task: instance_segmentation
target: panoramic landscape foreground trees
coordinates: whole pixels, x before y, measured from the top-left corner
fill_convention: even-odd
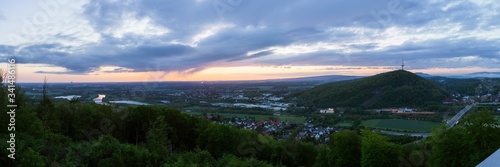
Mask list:
[[[40,101],[33,101],[25,97],[21,91],[17,91],[18,97],[22,97],[16,113],[16,160],[6,157],[10,153],[5,149],[0,150],[0,166],[401,166],[474,166],[480,162],[500,147],[500,133],[497,122],[488,111],[473,112],[462,120],[462,125],[449,129],[443,126],[435,128],[431,137],[419,143],[403,145],[391,141],[389,137],[364,129],[341,130],[331,135],[329,144],[315,144],[295,139],[277,140],[271,136],[259,134],[255,131],[242,129],[232,126],[215,123],[200,116],[192,116],[173,108],[150,106],[132,106],[123,108],[80,102],[76,100],[54,103],[47,99]],[[7,128],[0,128],[0,138],[5,141],[9,139]],[[7,117],[1,116],[0,125],[7,125],[9,121]],[[7,90],[3,86],[0,90],[0,96],[5,97]],[[415,152],[420,153],[419,160],[414,160]],[[6,113],[7,109],[2,107],[1,112]],[[8,104],[4,98],[1,105]]]

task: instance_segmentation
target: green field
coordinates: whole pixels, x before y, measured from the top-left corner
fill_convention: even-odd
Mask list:
[[[351,127],[352,126],[352,122],[341,122],[339,123],[338,123],[334,126],[343,127]]]
[[[299,123],[304,123],[306,119],[306,117],[288,116],[282,116],[264,115],[260,115],[244,114],[226,113],[206,113],[208,114],[219,115],[222,117],[232,117],[236,116],[241,118],[250,117],[248,118],[253,118],[257,121],[266,120],[272,117],[272,118],[276,118],[278,120],[286,121],[290,122]],[[203,113],[197,112],[188,112],[189,114],[196,115],[200,115]]]
[[[370,120],[362,121],[362,125],[366,127],[381,129],[386,129],[400,131],[407,131],[426,132],[430,132],[432,127],[440,125],[441,123],[432,122],[426,121],[406,120],[396,119],[372,119]]]
[[[498,120],[496,121],[500,123],[500,115],[495,115],[495,119]]]

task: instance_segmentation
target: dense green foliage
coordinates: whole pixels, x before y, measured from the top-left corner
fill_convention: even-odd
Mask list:
[[[475,95],[476,93],[476,87],[481,84],[481,83],[480,79],[475,78],[467,79],[458,79],[442,77],[431,77],[433,78],[429,78],[434,81],[441,86],[446,89],[453,92],[454,93],[458,93],[470,95]]]
[[[488,111],[480,111],[480,112],[472,114],[464,118],[463,122],[463,126],[453,128],[448,130],[443,126],[435,129],[433,132],[428,144],[432,148],[432,152],[428,162],[429,166],[475,166],[491,154],[500,148],[500,128],[496,127],[500,125]]]
[[[470,95],[468,96],[475,95],[496,94],[500,93],[500,78],[473,78],[461,79],[441,77],[432,77],[428,79],[433,81],[447,90],[453,93],[458,93],[462,95]]]
[[[333,107],[361,107],[372,108],[395,107],[420,107],[430,102],[440,102],[451,95],[434,83],[418,76],[410,72],[402,70],[396,71],[388,72],[365,78],[347,81],[328,83],[300,93],[297,96],[303,104],[312,107],[320,108]]]
[[[315,144],[298,141],[277,141],[271,137],[260,135],[255,131],[245,130],[208,121],[204,118],[185,114],[176,109],[165,107],[143,106],[132,106],[124,108],[114,108],[110,106],[79,102],[78,100],[64,101],[53,103],[50,98],[43,99],[39,102],[20,99],[16,114],[16,160],[8,158],[9,151],[5,149],[0,150],[0,166],[148,166],[191,166],[195,165],[208,166],[313,166],[317,155]],[[5,141],[9,139],[7,128],[0,128],[0,138]],[[1,125],[7,125],[9,120],[7,117],[0,117]],[[0,97],[6,97],[6,89],[2,86]],[[2,105],[7,105],[7,98],[1,98]],[[23,92],[17,92],[18,97],[22,97]],[[7,108],[1,108],[3,113],[7,112]],[[3,147],[7,147],[4,142]]]
[[[361,166],[366,167],[370,166],[371,167],[379,167],[394,166],[399,163],[397,157],[401,154],[401,150],[400,146],[394,143],[388,142],[388,138],[367,130],[363,131],[362,145],[361,164]]]
[[[332,166],[360,166],[361,154],[361,139],[357,133],[353,131],[346,131],[344,130],[339,132],[332,135],[330,144],[331,152],[331,157],[329,157],[331,167]]]
[[[462,122],[465,125],[448,130],[444,127],[435,129],[432,137],[422,143],[426,144],[403,146],[398,144],[406,141],[405,138],[392,139],[372,131],[362,130],[362,132],[342,130],[331,135],[329,144],[315,144],[294,139],[276,140],[271,136],[259,134],[255,131],[241,129],[231,126],[210,122],[204,118],[185,114],[176,109],[166,107],[144,106],[134,106],[123,108],[115,108],[110,106],[86,103],[75,100],[53,103],[50,98],[37,102],[24,97],[18,86],[16,94],[19,105],[16,112],[16,160],[6,157],[10,153],[5,149],[0,150],[0,166],[138,166],[142,167],[153,166],[269,166],[399,166],[403,164],[427,164],[431,166],[474,166],[500,147],[498,124],[490,113],[485,111],[468,115]],[[404,158],[421,149],[429,150],[422,160],[417,162]],[[9,140],[8,128],[0,128],[0,139],[4,141]],[[5,86],[0,86],[1,105],[7,104]],[[0,125],[8,125],[8,117],[0,117]],[[3,107],[0,111],[4,113],[8,110]],[[2,148],[7,147],[5,141]]]

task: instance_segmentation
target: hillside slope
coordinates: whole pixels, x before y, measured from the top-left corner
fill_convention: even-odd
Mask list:
[[[373,76],[354,80],[330,83],[321,85],[309,90],[296,94],[295,97],[297,97],[300,104],[307,106],[319,108],[332,107],[361,107],[370,108],[393,107],[416,107],[421,106],[429,102],[440,102],[451,94],[436,84],[413,73],[403,70],[398,70],[379,74]]]

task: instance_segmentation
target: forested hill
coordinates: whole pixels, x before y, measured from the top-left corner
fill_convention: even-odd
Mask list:
[[[451,94],[436,84],[413,73],[403,70],[397,70],[389,72],[378,74],[374,76],[353,80],[324,84],[303,92],[295,94],[300,104],[312,107],[320,108],[333,107],[360,107],[371,108],[394,107],[417,107],[432,102],[440,102]]]

